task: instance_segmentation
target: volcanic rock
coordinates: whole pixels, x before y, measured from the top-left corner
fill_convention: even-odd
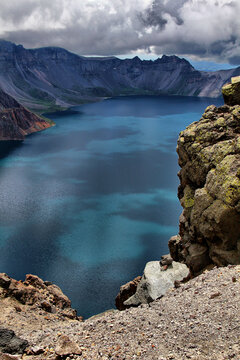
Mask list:
[[[55,350],[56,354],[62,357],[65,357],[72,354],[81,355],[82,353],[81,349],[79,347],[75,342],[71,341],[69,337],[65,335],[61,335],[59,339]]]
[[[129,298],[136,293],[137,287],[141,279],[141,276],[139,276],[137,277],[131,281],[125,284],[120,287],[120,291],[117,296],[115,300],[115,304],[117,309],[119,310],[123,310],[127,308],[129,306],[124,305],[124,302]]]
[[[4,353],[14,354],[18,354],[23,353],[26,348],[28,345],[28,341],[24,340],[20,338],[15,335],[14,331],[2,328],[0,328],[0,350]]]
[[[179,236],[170,239],[169,246],[171,255],[175,261],[183,261],[189,266],[193,274],[197,274],[209,264],[220,266],[240,263],[240,99],[234,89],[239,89],[240,82],[233,80],[232,93],[234,101],[239,101],[233,106],[225,105],[218,108],[212,105],[207,108],[201,119],[197,122],[193,123],[180,133],[178,141],[177,151],[179,156],[179,164],[181,168],[179,173],[180,183],[178,194],[183,210],[180,220],[179,229]]]
[[[160,265],[159,261],[153,261],[147,263],[145,267],[143,276],[137,287],[136,293],[131,297],[124,302],[124,306],[137,306],[141,304],[149,303],[163,296],[169,289],[174,287],[175,281],[181,281],[189,276],[189,271],[188,267],[184,264],[174,262],[165,269]]]
[[[28,274],[24,282],[12,279],[4,273],[0,273],[0,296],[1,294],[5,297],[11,297],[16,299],[20,303],[24,305],[37,306],[47,312],[58,313],[59,315],[73,319],[77,319],[77,315],[76,310],[71,308],[71,302],[67,296],[63,294],[63,293],[59,287],[49,282],[45,282],[37,276]]]
[[[171,254],[166,254],[168,255],[163,255],[162,258],[161,256],[160,265],[164,266],[168,266],[172,264],[173,260],[171,256],[169,255]]]
[[[224,98],[224,102],[228,105],[232,106],[235,105],[239,105],[240,103],[240,76],[236,76],[231,78],[231,83],[229,83],[223,86],[222,89],[222,93]]]

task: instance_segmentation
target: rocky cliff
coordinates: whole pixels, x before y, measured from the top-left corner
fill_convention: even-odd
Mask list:
[[[23,140],[26,135],[45,129],[51,126],[51,123],[36,115],[28,110],[17,102],[16,100],[0,89],[0,140]]]
[[[55,108],[78,104],[82,102],[110,96],[142,94],[159,94],[219,97],[222,85],[232,76],[240,75],[240,68],[230,70],[214,72],[201,72],[194,69],[189,62],[176,56],[165,56],[155,61],[142,61],[137,57],[130,59],[122,60],[114,57],[108,58],[89,58],[76,55],[60,48],[51,47],[36,49],[26,49],[22,46],[1,40],[0,45],[0,87],[19,101],[31,108],[44,108],[48,107]]]
[[[180,218],[179,235],[171,238],[169,242],[170,252],[174,260],[185,262],[191,269],[193,273],[197,273],[210,264],[221,266],[240,263],[240,96],[240,77],[232,79],[232,83],[223,87],[223,93],[225,101],[225,105],[218,108],[214,106],[209,106],[199,121],[192,124],[179,134],[177,149],[181,169],[179,173],[180,183],[178,194],[183,210]]]
[[[59,287],[48,281],[44,281],[37,276],[29,274],[26,277],[25,281],[18,281],[9,277],[6,273],[0,273],[0,299],[4,300],[5,306],[9,305],[16,306],[16,311],[21,313],[22,306],[31,311],[30,308],[40,312],[44,309],[45,313],[54,314],[55,318],[64,319],[66,318],[79,320],[77,316],[77,311],[71,308],[71,302],[65,294],[61,290]]]

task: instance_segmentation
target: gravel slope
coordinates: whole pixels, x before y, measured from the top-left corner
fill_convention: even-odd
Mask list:
[[[57,316],[36,310],[30,310],[31,307],[21,306],[22,311],[12,309],[13,304],[6,305],[2,299],[0,303],[0,325],[14,330],[16,334],[29,341],[30,348],[37,345],[44,353],[39,355],[23,356],[24,359],[56,359],[55,349],[61,335],[66,335],[80,346],[83,355],[71,355],[68,359],[128,359],[146,359],[168,360],[172,359],[219,360],[240,359],[240,265],[215,269],[205,272],[197,278],[191,280],[179,288],[170,290],[167,295],[149,305],[143,305],[120,312],[118,311],[110,312],[89,319],[84,322],[73,320],[59,320]]]

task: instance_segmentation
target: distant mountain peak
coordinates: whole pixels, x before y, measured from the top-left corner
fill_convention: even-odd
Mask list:
[[[12,49],[18,46],[14,43],[3,39],[0,39],[0,48],[5,48],[5,49],[9,48],[7,49]]]
[[[184,63],[189,64],[193,69],[193,67],[190,63],[189,61],[184,58],[181,58],[175,55],[167,55],[163,54],[161,59],[159,59],[160,61],[165,62],[180,63]]]

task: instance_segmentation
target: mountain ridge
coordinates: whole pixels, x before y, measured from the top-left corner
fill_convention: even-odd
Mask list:
[[[22,46],[0,39],[0,87],[6,92],[28,107],[40,110],[64,108],[90,101],[95,101],[107,97],[126,95],[175,95],[217,97],[221,95],[221,87],[233,76],[240,75],[240,68],[210,72],[197,71],[187,60],[174,55],[170,56],[165,55],[155,60],[142,60],[137,57],[123,60],[115,57],[98,58],[81,56],[59,47],[48,47],[33,49],[26,49]]]

